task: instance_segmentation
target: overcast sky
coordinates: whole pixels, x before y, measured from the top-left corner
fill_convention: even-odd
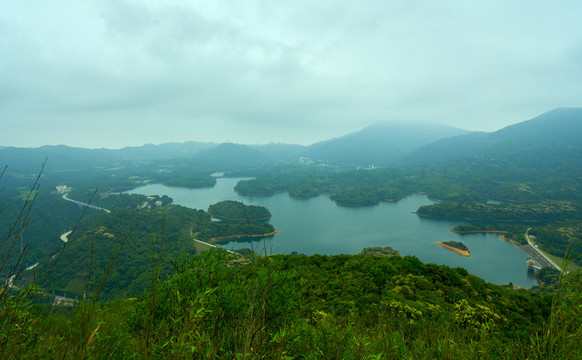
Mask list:
[[[307,144],[352,132],[379,121],[435,122],[472,130],[490,131],[531,118],[557,107],[582,107],[582,1],[500,0],[472,1],[396,0],[361,1],[185,0],[1,0],[0,5],[0,145],[37,146],[48,144],[116,148],[153,143],[196,141],[235,142],[248,144],[278,142]]]

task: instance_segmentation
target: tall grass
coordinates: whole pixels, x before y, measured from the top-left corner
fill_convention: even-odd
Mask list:
[[[39,355],[30,350],[40,343],[46,346],[45,340],[50,339],[53,343],[43,349],[45,355],[52,353],[55,357],[81,359],[88,359],[92,343],[96,339],[100,326],[95,320],[99,296],[115,262],[131,231],[129,231],[120,243],[114,245],[105,269],[97,281],[92,273],[93,241],[90,251],[89,276],[86,283],[85,296],[77,305],[73,312],[70,327],[55,337],[54,329],[50,328],[53,317],[45,312],[40,315],[36,303],[43,297],[48,296],[38,284],[49,285],[52,274],[69,242],[64,242],[59,252],[50,259],[45,271],[40,279],[35,275],[25,288],[20,288],[15,285],[24,271],[23,265],[28,251],[28,246],[21,246],[19,254],[18,247],[31,220],[31,212],[40,187],[40,182],[47,161],[45,159],[38,174],[24,199],[24,202],[0,243],[0,273],[7,273],[8,279],[0,289],[0,359],[35,358]],[[74,234],[86,213],[89,206],[85,206],[70,235]],[[88,203],[92,202],[97,190],[89,198]]]
[[[582,359],[582,274],[578,271],[571,273],[567,273],[568,266],[581,256],[573,258],[568,248],[562,267],[556,291],[552,301],[551,313],[546,325],[541,333],[537,334],[532,340],[532,344],[528,352],[532,359]]]
[[[0,289],[0,359],[11,359],[17,356],[20,348],[27,346],[31,329],[37,321],[27,309],[32,300],[37,294],[36,288],[33,284],[23,289],[14,286],[24,271],[23,265],[28,251],[28,246],[22,246],[22,237],[30,221],[31,211],[39,190],[39,183],[46,161],[42,165],[39,173],[24,199],[24,203],[16,215],[7,232],[2,239],[0,245],[0,273],[7,274],[7,280]],[[0,179],[5,173],[6,167],[0,175]],[[0,214],[4,215],[2,210]]]

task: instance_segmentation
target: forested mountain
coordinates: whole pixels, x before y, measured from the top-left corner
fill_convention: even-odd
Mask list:
[[[77,148],[60,145],[55,146],[44,146],[36,148],[27,148],[7,147],[0,150],[0,164],[9,166],[9,173],[17,172],[27,174],[38,171],[43,161],[47,158],[51,158],[50,168],[55,170],[78,169],[87,169],[104,164],[110,164],[119,159],[114,152],[104,149],[93,149]]]
[[[8,147],[0,149],[0,164],[7,167],[2,180],[9,192],[15,188],[27,186],[40,170],[45,159],[42,185],[53,189],[58,184],[65,184],[78,190],[86,190],[83,196],[97,188],[104,190],[130,188],[151,182],[163,183],[171,186],[200,187],[214,186],[215,181],[209,176],[214,172],[246,169],[264,165],[274,164],[278,161],[265,152],[243,145],[225,143],[220,145],[212,143],[187,142],[179,144],[175,143],[156,145],[146,145],[139,147],[130,147],[117,150],[107,149],[90,149],[70,147],[62,145],[33,148],[24,148]]]
[[[155,159],[183,157],[189,157],[204,151],[217,147],[220,144],[209,142],[203,142],[190,141],[182,143],[164,143],[159,145],[147,144],[142,146],[132,147],[127,147],[117,150],[107,150],[110,152],[116,153],[120,156],[125,158],[151,160]]]
[[[51,160],[49,164],[51,168],[62,170],[72,168],[76,169],[91,168],[103,164],[109,164],[120,161],[149,161],[170,158],[192,157],[200,152],[217,147],[217,143],[204,143],[191,141],[183,143],[169,143],[158,145],[148,144],[137,147],[127,147],[120,149],[92,149],[73,147],[62,145],[50,145],[34,148],[0,147],[0,161],[4,164],[9,164],[13,171],[37,171],[39,163],[47,157]]]
[[[538,166],[542,163],[546,166],[573,164],[581,164],[582,158],[582,108],[561,108],[550,111],[530,120],[515,124],[491,133],[477,132],[443,139],[424,146],[402,157],[403,161],[411,165],[431,164],[462,159],[472,159],[503,162],[511,161],[524,166]]]
[[[440,139],[468,133],[464,130],[447,126],[431,124],[381,123],[366,128],[360,131],[337,138],[310,145],[302,155],[313,160],[328,162],[332,164],[345,165],[366,166],[370,165],[385,166],[390,164],[399,157],[425,145]]]

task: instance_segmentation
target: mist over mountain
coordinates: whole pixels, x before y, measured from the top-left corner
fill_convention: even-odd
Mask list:
[[[380,167],[401,165],[406,166],[422,166],[466,159],[486,159],[498,161],[519,161],[533,166],[541,161],[555,162],[558,157],[561,163],[567,164],[580,158],[582,150],[579,140],[582,136],[582,108],[561,108],[550,111],[532,119],[492,132],[472,132],[448,126],[429,124],[381,123],[370,126],[360,131],[336,138],[306,146],[292,144],[274,143],[262,145],[248,145],[191,141],[183,143],[149,144],[137,147],[126,147],[119,150],[75,148],[62,145],[33,148],[0,147],[0,162],[10,165],[10,172],[31,173],[37,170],[44,159],[49,158],[47,166],[50,170],[87,169],[114,163],[155,162],[167,159],[171,163],[184,162],[193,166],[202,165],[204,169],[217,168],[232,169],[269,164],[296,162],[303,156],[317,162],[350,167],[374,165]]]
[[[203,151],[196,155],[193,159],[193,165],[203,165],[209,168],[214,167],[221,171],[245,168],[271,164],[277,161],[267,153],[254,149],[251,146],[231,143],[223,143],[211,149]]]
[[[293,144],[277,143],[269,143],[271,144],[259,145],[252,145],[251,147],[262,152],[267,154],[278,161],[282,161],[284,162],[297,160],[304,152],[307,148],[306,146]]]
[[[137,159],[156,159],[182,157],[189,157],[204,151],[217,147],[219,143],[188,141],[183,143],[166,143],[158,145],[148,144],[142,146],[132,147],[127,147],[117,150],[107,150],[123,157]]]
[[[313,160],[328,162],[334,164],[363,166],[368,165],[385,166],[390,164],[399,157],[425,145],[440,139],[462,134],[467,134],[468,131],[448,126],[431,124],[379,123],[368,127],[360,131],[337,138],[310,145],[302,155]]]

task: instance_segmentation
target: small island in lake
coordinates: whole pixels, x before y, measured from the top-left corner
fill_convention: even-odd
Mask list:
[[[261,206],[245,205],[239,201],[222,201],[210,206],[208,210],[209,216],[223,221],[210,221],[204,229],[198,233],[199,238],[206,239],[212,243],[228,241],[235,239],[249,239],[257,237],[267,237],[275,235],[278,231],[272,225],[267,222],[271,217],[270,211],[266,208]]]
[[[266,208],[261,206],[245,205],[241,202],[237,201],[230,200],[224,201],[214,204],[209,207],[208,212],[212,217],[223,220],[246,221],[268,221],[271,217],[271,212]]]
[[[454,251],[463,256],[470,256],[470,251],[467,246],[462,243],[463,242],[451,241],[448,241],[444,242],[437,242],[436,244],[446,248]]]
[[[384,257],[395,256],[400,256],[400,255],[399,251],[394,249],[390,247],[383,247],[377,246],[379,247],[371,247],[365,248],[358,254],[363,255],[371,255]]]

